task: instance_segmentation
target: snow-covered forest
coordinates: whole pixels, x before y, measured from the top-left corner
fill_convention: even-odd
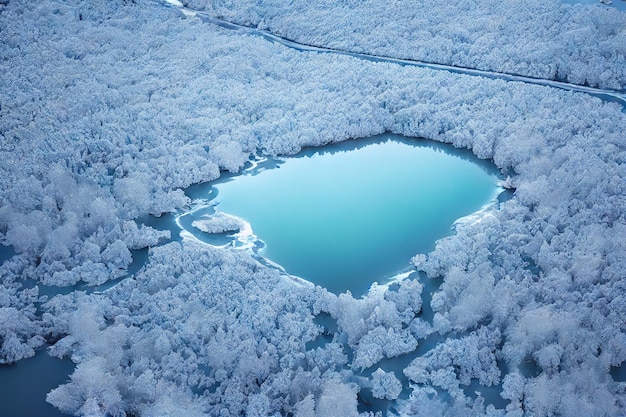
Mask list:
[[[257,27],[306,44],[398,58],[406,58],[435,63],[524,75],[533,77],[565,80],[577,84],[587,84],[611,88],[626,88],[626,71],[624,17],[614,9],[605,7],[582,8],[565,5],[558,1],[520,0],[504,1],[492,0],[470,1],[454,0],[443,2],[433,0],[411,1],[382,1],[378,0],[348,1],[320,0],[316,1],[294,0],[287,3],[279,0],[252,1],[240,0],[182,0],[193,9],[209,11],[211,15],[244,25]]]
[[[0,363],[11,364],[47,348],[51,355],[70,357],[77,365],[68,383],[51,391],[47,401],[71,416],[363,416],[364,392],[391,403],[395,414],[415,416],[622,416],[626,414],[626,381],[618,375],[626,356],[626,113],[620,104],[561,89],[291,49],[258,36],[224,29],[158,1],[89,0],[38,1],[0,0],[0,244]],[[190,207],[184,188],[241,170],[252,155],[294,155],[304,146],[318,146],[384,132],[445,142],[493,161],[516,192],[479,222],[459,225],[455,234],[439,241],[435,251],[412,258],[418,275],[358,299],[292,280],[248,255],[187,241],[174,242],[170,232],[149,227],[150,218]],[[555,0],[434,2],[413,0],[348,2],[195,0],[186,5],[235,22],[259,27],[300,42],[353,51],[547,78],[617,90],[626,88],[626,14],[613,8],[564,5]],[[138,250],[150,248],[146,266],[103,292],[93,287],[124,277]],[[385,360],[421,351],[400,373],[385,369]],[[496,388],[504,408],[476,393],[475,386]]]

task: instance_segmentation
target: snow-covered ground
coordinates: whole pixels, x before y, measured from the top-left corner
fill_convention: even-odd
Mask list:
[[[290,49],[257,37],[230,31],[181,14],[176,8],[149,1],[81,0],[34,2],[10,0],[0,4],[0,240],[16,253],[0,266],[0,361],[10,364],[51,343],[52,354],[70,356],[78,365],[69,382],[52,392],[47,399],[68,414],[95,416],[236,415],[357,415],[358,391],[367,388],[385,400],[397,398],[399,375],[377,370],[382,360],[413,351],[436,333],[441,341],[405,368],[412,394],[394,407],[406,415],[560,415],[617,416],[626,413],[626,384],[615,370],[626,360],[626,218],[626,116],[621,106],[587,95],[546,87]],[[517,191],[491,216],[478,223],[459,225],[456,235],[439,241],[435,252],[414,257],[415,266],[440,285],[432,296],[421,292],[428,284],[409,279],[359,300],[283,279],[278,271],[257,264],[249,256],[188,241],[168,243],[170,235],[135,220],[182,209],[191,203],[181,189],[219,177],[221,170],[238,171],[253,154],[293,154],[303,147],[389,132],[451,143],[494,161]],[[294,13],[268,2],[247,3],[232,1],[212,4],[224,16],[277,31],[289,37],[335,47],[419,58],[504,71],[559,78],[614,88],[624,88],[625,15],[614,9],[568,7],[556,2],[450,2],[440,7],[373,1],[351,4],[292,2]],[[146,268],[105,292],[76,291],[46,299],[31,282],[49,285],[100,284],[125,275],[135,249],[151,247]],[[463,388],[476,384],[501,387],[507,410],[497,410]],[[319,317],[329,317],[330,325],[320,326]]]

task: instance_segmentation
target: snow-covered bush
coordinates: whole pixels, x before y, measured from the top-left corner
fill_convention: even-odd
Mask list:
[[[392,400],[398,398],[402,390],[402,385],[395,375],[391,372],[386,372],[379,368],[372,375],[372,385],[373,383],[372,393],[375,398],[388,399]]]

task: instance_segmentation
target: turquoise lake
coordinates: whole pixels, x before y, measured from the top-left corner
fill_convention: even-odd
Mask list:
[[[250,226],[257,242],[256,251],[258,255],[282,266],[288,273],[305,279],[336,293],[351,291],[355,296],[366,293],[374,281],[383,284],[400,273],[409,269],[411,256],[433,250],[437,240],[450,234],[456,221],[479,210],[495,200],[499,192],[497,171],[491,163],[480,160],[468,151],[456,149],[448,145],[387,134],[368,139],[360,139],[323,147],[306,149],[294,157],[269,160],[243,173],[224,178],[210,184],[207,207],[193,212],[183,223],[210,218],[213,211],[244,219]],[[196,229],[184,227],[196,237],[208,243],[223,243],[224,234],[211,236]]]

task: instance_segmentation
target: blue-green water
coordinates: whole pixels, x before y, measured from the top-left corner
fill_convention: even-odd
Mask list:
[[[233,215],[246,220],[251,226],[253,233],[266,245],[257,251],[259,255],[280,265],[289,273],[306,279],[337,293],[348,290],[357,295],[365,294],[374,281],[381,283],[409,267],[412,255],[432,251],[437,240],[451,233],[451,226],[459,219],[477,211],[495,198],[499,189],[495,168],[465,151],[424,140],[408,139],[393,135],[382,136],[306,150],[297,156],[273,161],[274,168],[255,169],[212,184],[211,198],[217,212]],[[188,222],[211,214],[213,207],[196,212]],[[201,232],[193,232],[200,238]]]

